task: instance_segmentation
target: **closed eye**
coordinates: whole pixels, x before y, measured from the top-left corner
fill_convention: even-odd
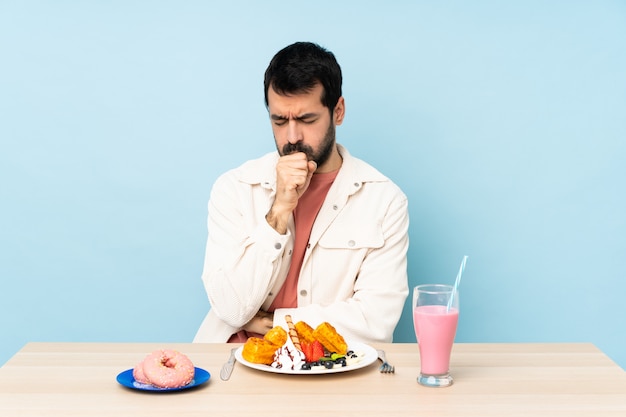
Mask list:
[[[311,124],[315,123],[318,119],[317,117],[309,116],[307,117],[303,117],[296,119],[306,124]]]
[[[319,120],[319,115],[315,113],[306,113],[300,116],[294,117],[293,116],[293,120],[306,124],[313,124]],[[278,126],[282,126],[286,124],[289,120],[289,118],[281,115],[276,114],[272,114],[271,119],[274,125]]]
[[[306,124],[311,124],[315,122],[319,119],[319,115],[316,113],[306,113],[294,118],[297,120]]]
[[[285,117],[277,115],[271,115],[271,120],[273,121],[274,125],[279,126],[285,125],[288,121],[289,120]]]

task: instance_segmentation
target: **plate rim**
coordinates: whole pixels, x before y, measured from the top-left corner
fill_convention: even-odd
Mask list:
[[[209,372],[204,369],[194,366],[194,378],[192,382],[184,386],[175,388],[162,388],[151,386],[142,387],[134,385],[135,380],[133,375],[132,375],[134,368],[127,369],[119,373],[116,378],[117,382],[121,385],[127,388],[139,391],[150,392],[171,392],[194,388],[204,384],[209,381],[211,376]]]
[[[335,367],[331,369],[319,368],[321,369],[301,370],[295,370],[278,368],[274,368],[268,365],[249,362],[242,357],[243,346],[238,347],[235,353],[235,358],[238,362],[247,367],[258,370],[271,373],[293,375],[322,375],[348,372],[364,368],[370,365],[376,361],[378,357],[377,351],[371,346],[363,342],[347,341],[349,350],[357,351],[361,350],[365,352],[363,359],[357,363],[348,367]]]

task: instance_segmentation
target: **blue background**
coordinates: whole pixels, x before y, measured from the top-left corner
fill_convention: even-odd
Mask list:
[[[212,183],[223,171],[275,148],[263,100],[262,75],[274,52],[297,40],[313,40],[333,50],[344,70],[347,117],[337,137],[353,154],[367,160],[398,183],[409,196],[411,216],[409,262],[410,283],[453,282],[463,255],[470,255],[461,286],[462,313],[457,338],[458,342],[592,342],[626,368],[626,223],[626,1],[416,1],[412,2],[374,1],[296,3],[243,1],[25,1],[0,1],[0,364],[29,341],[190,342],[209,307],[200,278],[206,235],[206,205]],[[415,341],[408,301],[394,340]]]

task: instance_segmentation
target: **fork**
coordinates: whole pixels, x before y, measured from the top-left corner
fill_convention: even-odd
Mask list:
[[[393,373],[396,371],[395,370],[394,366],[388,363],[385,354],[386,353],[382,350],[377,350],[378,355],[378,359],[382,361],[382,365],[380,366],[379,371],[382,373]]]

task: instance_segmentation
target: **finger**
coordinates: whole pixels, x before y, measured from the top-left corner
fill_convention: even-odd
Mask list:
[[[285,163],[290,166],[305,168],[307,161],[307,157],[305,153],[301,152],[297,152],[292,154],[286,155],[280,157],[280,161]]]
[[[260,310],[256,313],[256,316],[265,318],[268,317],[272,316],[272,313],[266,312],[268,311]]]
[[[313,161],[308,161],[307,166],[307,173],[305,178],[303,184],[299,185],[298,187],[298,191],[301,196],[304,192],[305,192],[309,185],[312,177],[317,168],[317,163]]]

